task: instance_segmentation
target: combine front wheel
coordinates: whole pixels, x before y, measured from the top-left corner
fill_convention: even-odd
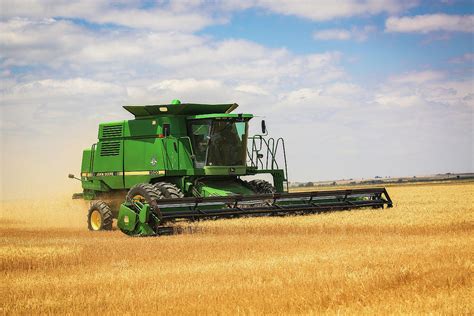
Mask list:
[[[180,189],[175,185],[167,182],[158,182],[154,184],[154,187],[158,189],[161,193],[164,196],[161,198],[182,198],[185,196],[184,195]]]
[[[98,200],[91,203],[88,213],[88,226],[89,230],[93,231],[106,230],[112,230],[112,225],[113,217],[112,212],[109,206],[103,201]]]
[[[156,201],[162,198],[161,192],[151,184],[147,183],[140,183],[132,187],[129,191],[126,198],[127,203],[125,208],[120,210],[118,218],[118,227],[125,233],[131,236],[145,236],[156,235],[160,221],[161,214],[156,207]],[[151,208],[144,207],[146,203]]]
[[[161,192],[151,184],[145,183],[140,183],[132,187],[129,191],[126,198],[130,202],[138,202],[151,204],[152,201],[163,198]]]
[[[271,194],[276,192],[275,188],[272,185],[272,184],[264,180],[253,180],[248,182],[249,187],[256,193],[261,194]]]

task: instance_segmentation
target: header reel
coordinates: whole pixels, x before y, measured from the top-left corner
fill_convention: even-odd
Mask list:
[[[130,200],[121,205],[118,218],[118,227],[126,234],[136,236],[142,236],[159,235],[163,227],[167,223],[178,220],[187,220],[192,221],[204,219],[232,218],[244,216],[280,216],[284,215],[320,213],[341,210],[346,210],[362,208],[391,208],[393,204],[385,188],[372,188],[368,189],[358,189],[288,193],[261,194],[248,196],[237,195],[209,197],[188,197],[176,199],[156,199],[143,202]]]

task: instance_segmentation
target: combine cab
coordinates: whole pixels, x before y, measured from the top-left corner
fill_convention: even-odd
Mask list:
[[[267,137],[265,122],[262,120],[262,134],[248,137],[248,124],[253,114],[235,114],[231,112],[237,108],[238,104],[182,104],[176,100],[173,104],[161,105],[129,106],[123,107],[136,117],[132,120],[100,124],[98,142],[83,152],[81,172],[81,179],[83,189],[82,198],[92,201],[88,214],[88,225],[90,230],[111,230],[113,218],[117,218],[117,225],[126,234],[136,236],[158,235],[168,222],[183,219],[190,220],[232,217],[251,215],[272,215],[314,213],[368,207],[376,208],[391,207],[392,203],[385,188],[324,191],[297,193],[288,193],[287,168],[284,140]],[[268,174],[273,177],[273,184],[263,180],[244,181],[241,176]]]

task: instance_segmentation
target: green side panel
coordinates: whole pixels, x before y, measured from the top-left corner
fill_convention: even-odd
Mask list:
[[[163,120],[151,119],[144,120],[130,120],[126,122],[124,132],[125,137],[131,136],[129,137],[158,137],[159,134],[162,134],[162,128]]]
[[[118,140],[99,141],[96,147],[93,164],[94,179],[102,180],[104,183],[112,189],[121,189],[124,187],[123,180],[123,156],[124,152],[123,145],[123,140],[117,139]]]
[[[165,176],[182,176],[193,172],[193,163],[191,158],[192,152],[191,144],[186,129],[186,121],[184,116],[158,117],[146,119],[126,121],[124,132],[124,174],[125,188],[129,188],[137,183],[148,182],[155,178]],[[169,127],[169,136],[165,136],[164,125]]]
[[[129,188],[138,183],[149,182],[152,178],[165,175],[165,165],[164,146],[162,138],[145,138],[141,139],[128,139],[124,141],[124,148],[125,152],[124,161],[124,173],[125,187]]]
[[[121,231],[128,235],[133,236],[151,236],[156,235],[156,233],[151,226],[156,226],[157,222],[150,221],[151,213],[150,208],[148,204],[143,205],[139,211],[138,215],[130,208],[125,204],[121,204],[119,211],[117,222],[117,225]]]
[[[123,231],[132,231],[134,230],[136,226],[138,221],[138,217],[136,213],[134,211],[122,204],[120,207],[118,216],[117,221],[117,226]]]
[[[84,150],[82,155],[81,172],[80,179],[81,177],[81,184],[84,191],[84,193],[90,190],[98,190],[98,187],[91,178],[91,167],[92,151],[91,149],[88,149]],[[84,194],[85,198],[86,199],[87,199],[87,195],[88,194]]]
[[[106,177],[101,177],[101,179],[89,180],[90,178],[86,178],[89,179],[86,181],[82,181],[82,186],[84,190],[101,191],[110,191],[110,188],[104,183],[103,178],[105,178]]]
[[[204,170],[205,175],[212,176],[218,176],[237,175],[245,175],[247,171],[247,170],[246,166],[206,166],[205,165]]]
[[[141,210],[140,210],[138,218],[139,218],[139,222],[144,224],[148,223],[150,215],[150,206],[147,204],[145,204]]]
[[[83,151],[82,158],[81,171],[81,175],[82,177],[82,173],[89,173],[91,170],[91,153],[92,153],[91,149],[87,149]]]
[[[248,172],[247,173],[248,175],[263,174],[271,174],[273,178],[273,184],[275,188],[278,193],[286,192],[284,185],[285,177],[285,175],[284,170],[280,169],[262,169],[248,168]]]
[[[200,182],[197,188],[198,192],[204,197],[213,196],[225,196],[237,194],[246,195],[251,195],[255,194],[252,190],[243,185],[242,182],[238,181],[234,178],[228,178],[230,179],[216,180],[204,180]]]
[[[194,165],[193,161],[191,158],[192,154],[193,156],[193,151],[191,143],[189,137],[183,137],[178,139],[178,149],[179,169],[181,170],[185,170],[187,174],[192,174],[194,170]]]
[[[148,137],[162,137],[164,133],[163,125],[165,124],[169,125],[170,129],[170,136],[178,137],[187,136],[186,121],[186,116],[158,116],[160,117],[146,118],[126,121],[124,125],[124,137],[128,138],[129,137],[135,138]]]
[[[168,137],[170,138],[164,139],[164,150],[163,152],[164,154],[166,170],[179,170],[179,156],[178,151],[179,151],[177,138]]]

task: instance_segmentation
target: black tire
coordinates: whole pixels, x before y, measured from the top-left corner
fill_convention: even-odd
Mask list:
[[[175,185],[167,182],[158,182],[153,185],[161,192],[163,198],[167,198],[165,199],[172,198],[182,198],[185,196],[184,195],[180,189]]]
[[[272,184],[267,181],[258,179],[259,180],[254,180],[247,182],[248,185],[252,190],[253,191],[258,194],[271,194],[276,192],[275,188],[272,185]]]
[[[138,200],[143,203],[146,202],[150,204],[154,201],[162,198],[162,194],[154,185],[146,183],[140,183],[133,186],[127,193],[126,200],[131,203],[134,200]]]
[[[88,212],[87,220],[88,224],[88,229],[92,231],[108,230],[112,230],[113,215],[109,205],[103,201],[99,200],[92,202]]]

